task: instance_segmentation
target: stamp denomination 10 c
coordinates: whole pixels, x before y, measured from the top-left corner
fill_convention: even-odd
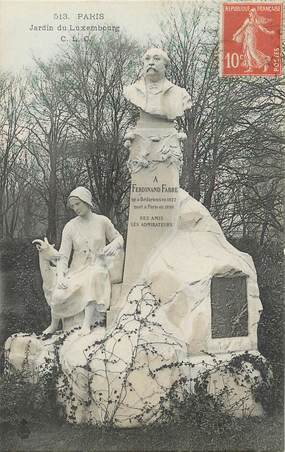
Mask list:
[[[223,3],[221,11],[221,32],[220,75],[225,76],[282,76],[282,4],[265,2],[263,3],[236,3]]]

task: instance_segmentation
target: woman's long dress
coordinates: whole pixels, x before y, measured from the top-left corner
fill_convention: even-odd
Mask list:
[[[235,41],[242,44],[243,54],[244,58],[243,65],[247,67],[254,68],[261,68],[266,65],[270,63],[270,56],[266,55],[257,49],[256,34],[258,30],[258,25],[253,21],[247,19],[243,28],[235,37]]]
[[[60,260],[58,264],[58,269],[66,276],[67,288],[61,289],[57,287],[54,288],[50,304],[54,316],[61,318],[73,316],[84,310],[87,304],[91,302],[96,302],[98,310],[105,311],[110,306],[111,285],[110,276],[108,268],[108,258],[100,254],[107,241],[112,242],[114,239],[123,240],[121,236],[107,217],[92,213],[88,219],[84,219],[78,216],[67,223],[63,229],[61,246],[59,251],[60,255]],[[72,255],[71,265],[68,269],[68,264]]]

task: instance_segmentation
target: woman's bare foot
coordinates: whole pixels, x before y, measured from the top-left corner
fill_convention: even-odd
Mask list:
[[[52,334],[56,332],[57,330],[57,324],[56,326],[52,324],[49,327],[44,330],[42,334],[46,335],[47,334]]]
[[[46,335],[47,334],[52,334],[56,332],[58,328],[60,319],[56,318],[55,319],[52,315],[52,320],[50,326],[46,329],[44,330],[42,334]]]

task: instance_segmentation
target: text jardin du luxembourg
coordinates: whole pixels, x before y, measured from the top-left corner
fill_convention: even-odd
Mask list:
[[[118,31],[119,27],[120,26],[110,25],[61,25],[61,24],[56,27],[53,26],[48,24],[42,25],[37,25],[31,24],[29,28],[29,31],[63,31],[78,31],[82,32],[83,31],[87,32],[98,31]]]

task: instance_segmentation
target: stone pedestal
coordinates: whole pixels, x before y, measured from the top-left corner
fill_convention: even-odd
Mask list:
[[[266,398],[266,393],[270,387],[272,377],[272,373],[268,364],[263,356],[257,350],[252,351],[229,353],[222,353],[207,355],[203,354],[192,357],[190,352],[188,357],[185,361],[184,372],[189,384],[189,392],[195,394],[199,384],[202,384],[209,396],[217,400],[221,403],[223,412],[231,416],[238,417],[251,417],[264,415],[264,408],[262,403]]]
[[[253,262],[250,256],[234,248],[225,238],[220,227],[204,206],[194,199],[187,193],[180,189],[177,226],[172,235],[161,243],[156,253],[145,265],[145,280],[151,287],[151,291],[161,303],[160,313],[167,317],[175,329],[179,328],[180,334],[174,333],[187,344],[192,357],[204,352],[213,353],[222,353],[237,352],[245,350],[257,350],[257,327],[262,307],[259,297],[256,273]]]
[[[61,406],[68,422],[80,424],[109,425],[120,427],[139,427],[161,421],[162,415],[176,396],[181,400],[181,394],[194,397],[196,393],[205,404],[210,398],[220,401],[220,411],[235,417],[250,416],[260,416],[264,414],[262,402],[266,400],[266,394],[270,387],[272,375],[266,360],[256,351],[226,354],[187,356],[185,347],[165,327],[160,325],[157,316],[159,307],[154,298],[149,295],[147,288],[136,288],[129,297],[129,304],[117,324],[109,334],[103,327],[96,327],[89,336],[80,337],[77,330],[59,333],[46,340],[41,336],[20,334],[10,337],[5,343],[5,353],[9,366],[26,372],[26,376],[31,382],[35,382],[47,373],[55,375],[54,383],[57,389],[57,401]],[[131,302],[139,300],[139,311],[137,304]],[[179,405],[177,413],[179,419]]]
[[[130,155],[128,166],[131,173],[130,203],[126,252],[122,294],[122,301],[129,291],[137,282],[141,282],[141,278],[146,261],[154,254],[159,245],[173,230],[176,224],[177,214],[177,203],[179,188],[179,174],[182,163],[181,141],[184,137],[183,134],[179,134],[174,127],[173,122],[161,119],[156,119],[142,112],[141,117],[136,127],[129,130],[126,136],[126,146],[130,148]]]
[[[160,243],[173,229],[175,225],[179,177],[177,168],[172,165],[168,167],[160,161],[155,169],[152,173],[149,169],[143,169],[139,172],[132,175],[129,218],[125,266],[123,283],[125,293],[139,280],[146,260],[154,253]]]

